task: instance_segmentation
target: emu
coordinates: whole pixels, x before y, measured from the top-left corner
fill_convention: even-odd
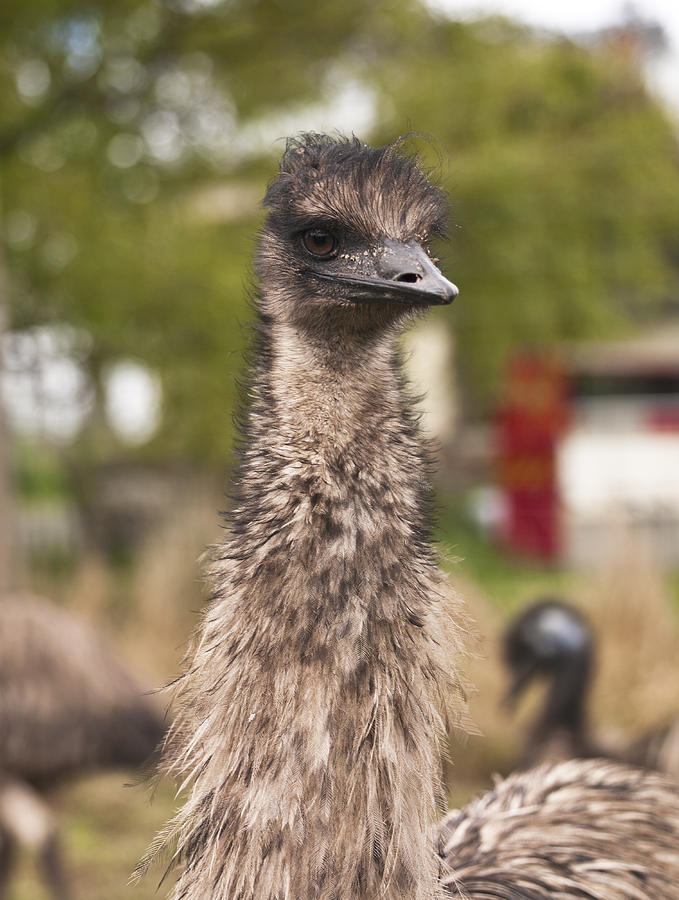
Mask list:
[[[185,804],[154,845],[140,870],[170,841],[182,866],[172,897],[176,900],[432,900],[448,894],[476,898],[679,898],[679,788],[654,776],[606,762],[567,763],[513,778],[473,805],[435,825],[441,805],[440,755],[448,721],[459,716],[464,685],[456,667],[466,629],[460,603],[448,593],[430,538],[430,460],[400,368],[396,340],[404,325],[431,306],[450,304],[458,290],[438,270],[429,242],[443,233],[447,216],[443,197],[399,142],[376,149],[352,140],[309,134],[290,141],[264,201],[268,212],[256,253],[256,342],[227,539],[215,551],[211,572],[212,595],[178,686],[179,711],[165,745],[165,768],[188,788]],[[517,829],[508,855],[496,838]]]
[[[164,723],[148,698],[102,637],[73,615],[47,601],[28,595],[11,595],[0,597],[0,897],[5,897],[17,844],[24,844],[38,852],[47,885],[57,900],[67,900],[71,895],[59,848],[56,824],[45,797],[62,780],[95,769],[138,766],[148,760],[164,734]]]
[[[607,743],[591,733],[586,708],[594,661],[595,641],[590,625],[582,614],[571,605],[554,596],[538,599],[522,612],[507,628],[503,642],[503,654],[511,679],[506,701],[512,706],[533,679],[542,676],[549,682],[543,706],[528,730],[519,762],[524,767],[543,761],[581,757],[607,757],[662,771],[674,777],[679,776],[679,718],[651,731],[627,744]]]

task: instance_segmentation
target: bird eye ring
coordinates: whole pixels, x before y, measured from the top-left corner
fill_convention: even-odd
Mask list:
[[[305,231],[302,236],[303,245],[308,252],[314,256],[319,257],[329,257],[333,254],[337,247],[338,242],[333,234],[322,229],[316,228]]]

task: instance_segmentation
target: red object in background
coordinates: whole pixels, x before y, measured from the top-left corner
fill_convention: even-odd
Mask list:
[[[556,359],[537,354],[525,353],[514,358],[508,367],[503,401],[497,415],[498,483],[505,495],[507,513],[501,537],[508,550],[517,555],[549,561],[558,558],[560,546],[558,496],[556,474],[556,450],[558,440],[568,425],[569,401],[566,376]]]
[[[647,416],[645,424],[648,430],[655,432],[663,432],[672,433],[679,432],[679,409],[670,408],[668,409],[660,409],[653,411]]]

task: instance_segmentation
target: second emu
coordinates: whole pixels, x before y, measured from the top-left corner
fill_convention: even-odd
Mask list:
[[[679,716],[630,741],[604,741],[591,732],[587,714],[587,698],[591,686],[596,642],[590,624],[576,608],[559,598],[547,597],[530,604],[508,627],[503,641],[504,657],[511,681],[507,699],[512,705],[533,680],[542,677],[548,685],[542,706],[528,729],[519,762],[523,767],[544,761],[582,757],[607,757],[662,771],[675,778],[679,778]]]
[[[166,768],[187,786],[187,801],[158,843],[174,841],[182,870],[172,896],[178,900],[430,900],[446,893],[473,898],[590,898],[619,900],[679,897],[679,798],[676,787],[651,774],[604,762],[570,763],[517,776],[434,829],[441,807],[440,752],[451,706],[462,692],[456,668],[465,623],[456,598],[450,598],[431,543],[429,459],[399,364],[397,339],[404,326],[432,305],[449,303],[458,291],[437,269],[429,241],[442,233],[446,218],[445,199],[398,143],[374,149],[357,141],[310,134],[290,142],[264,201],[268,212],[256,253],[257,334],[229,534],[214,555],[211,599],[179,685],[180,711],[166,745]]]
[[[59,849],[57,824],[47,800],[50,791],[64,781],[94,770],[137,767],[150,760],[165,731],[164,720],[123,662],[116,655],[102,636],[73,614],[41,598],[23,594],[0,596],[0,900],[6,896],[17,848],[23,844],[37,852],[47,886],[55,900],[68,900],[72,895]]]

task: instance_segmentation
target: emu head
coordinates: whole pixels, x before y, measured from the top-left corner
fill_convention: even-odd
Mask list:
[[[519,616],[506,632],[504,640],[504,660],[510,672],[511,684],[506,700],[509,705],[513,704],[535,676],[563,673],[564,677],[577,678],[579,684],[586,682],[593,662],[593,639],[589,624],[575,608],[557,598],[543,598],[533,604]]]
[[[388,326],[427,306],[452,303],[458,289],[441,274],[430,254],[429,240],[443,234],[446,221],[446,205],[442,193],[431,184],[415,160],[400,153],[398,143],[374,149],[354,139],[333,139],[325,135],[309,134],[288,142],[277,179],[269,186],[264,202],[269,213],[261,235],[255,269],[262,288],[263,312],[302,328],[325,331],[367,332]]]

